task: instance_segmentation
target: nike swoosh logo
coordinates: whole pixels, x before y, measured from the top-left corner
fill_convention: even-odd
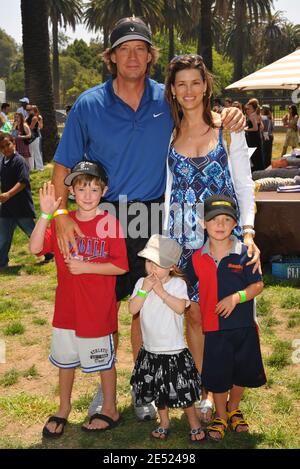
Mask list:
[[[160,112],[162,113],[154,114],[153,115],[154,118],[158,117],[163,114],[164,114],[164,112]]]

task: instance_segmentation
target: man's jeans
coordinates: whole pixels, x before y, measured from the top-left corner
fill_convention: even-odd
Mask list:
[[[18,226],[29,238],[35,226],[34,220],[31,218],[6,218],[0,217],[0,268],[8,265],[9,260],[8,255],[11,245],[13,237],[14,232],[17,226]]]

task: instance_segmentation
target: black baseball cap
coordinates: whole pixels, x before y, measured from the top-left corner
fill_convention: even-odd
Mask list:
[[[218,215],[228,215],[234,219],[237,222],[238,217],[236,204],[235,200],[226,196],[220,195],[215,195],[208,198],[204,201],[204,217],[205,221],[209,221]]]
[[[152,38],[151,33],[149,29],[145,23],[129,20],[117,24],[112,31],[110,35],[110,44],[112,49],[119,45],[127,41],[134,40],[141,40],[146,42],[152,45]]]
[[[64,182],[66,186],[71,186],[73,179],[79,175],[87,174],[98,178],[107,185],[108,183],[108,178],[105,170],[101,164],[97,162],[94,162],[85,160],[78,163],[71,169],[71,173],[64,178]]]

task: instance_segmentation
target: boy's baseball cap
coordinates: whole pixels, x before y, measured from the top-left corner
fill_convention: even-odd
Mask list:
[[[29,104],[29,98],[27,97],[22,97],[19,101],[19,102]]]
[[[64,178],[64,182],[66,186],[71,186],[73,179],[79,175],[86,174],[99,178],[103,182],[107,185],[108,183],[108,178],[105,170],[101,164],[97,162],[94,162],[85,160],[78,163],[71,169],[71,173]]]
[[[163,268],[168,268],[173,265],[177,265],[179,261],[181,256],[182,250],[181,246],[174,240],[159,234],[155,234],[150,237],[145,247],[142,251],[138,252],[138,256],[143,257],[150,260],[158,265]]]
[[[208,198],[204,201],[204,217],[205,221],[209,221],[218,215],[228,215],[234,219],[237,223],[238,218],[237,209],[236,205],[235,200],[226,196],[220,195],[215,195]]]
[[[151,33],[148,27],[143,23],[131,21],[125,21],[115,27],[112,31],[110,35],[110,40],[111,48],[114,48],[124,42],[132,40],[141,40],[146,42],[152,45],[152,40]]]

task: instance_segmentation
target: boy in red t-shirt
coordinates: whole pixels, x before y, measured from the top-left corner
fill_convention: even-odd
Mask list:
[[[101,164],[83,160],[72,168],[71,172],[65,179],[65,184],[70,187],[70,192],[74,195],[78,208],[69,214],[75,220],[84,236],[76,239],[78,255],[71,250],[68,257],[64,258],[60,251],[57,241],[55,223],[55,217],[67,213],[67,210],[58,210],[60,198],[56,200],[53,185],[49,182],[40,189],[40,204],[42,212],[30,239],[30,251],[38,255],[48,251],[54,252],[57,270],[57,283],[51,352],[49,359],[59,370],[60,406],[58,412],[49,418],[43,429],[43,436],[52,438],[62,436],[71,408],[71,395],[76,367],[81,366],[83,372],[100,372],[104,398],[101,414],[94,414],[87,423],[82,426],[83,431],[98,432],[113,428],[119,423],[119,416],[116,406],[116,380],[115,359],[112,334],[117,330],[117,308],[115,292],[116,275],[123,275],[128,269],[128,265],[125,242],[120,225],[116,218],[106,212],[99,209],[98,205],[107,190],[107,176]],[[53,218],[51,224],[48,228],[48,221]]]

